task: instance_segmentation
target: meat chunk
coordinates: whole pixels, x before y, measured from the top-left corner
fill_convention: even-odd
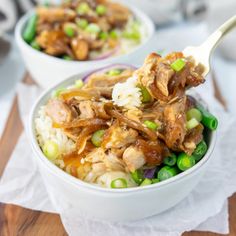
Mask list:
[[[185,124],[186,122],[185,110],[186,102],[186,97],[182,97],[182,98],[171,104],[168,104],[164,109],[164,122],[165,126],[164,129],[165,141],[168,147],[176,151],[180,151],[181,150],[181,146],[184,140],[186,132]]]
[[[203,139],[203,130],[204,128],[202,124],[199,124],[198,126],[188,131],[183,142],[183,152],[184,150],[187,154],[191,155],[194,150],[195,149],[197,144]]]
[[[123,127],[113,125],[106,131],[102,145],[104,147],[107,149],[110,148],[120,148],[124,146],[126,146],[132,143],[134,143],[138,135],[138,132],[133,129],[127,129]]]
[[[58,30],[52,30],[50,31],[43,31],[36,39],[37,43],[41,46],[40,47],[44,49],[46,53],[52,55],[57,56],[68,53],[68,50],[67,39],[63,32]]]
[[[68,106],[62,101],[58,99],[50,99],[46,106],[46,114],[52,119],[54,123],[58,124],[62,124],[66,122],[70,122],[72,120],[73,116],[72,117],[72,112]]]
[[[163,63],[159,63],[158,67],[157,68],[156,73],[155,84],[156,86],[162,94],[163,95],[167,97],[169,94],[168,85],[170,80],[174,74],[173,68],[172,70],[170,66],[170,65]]]
[[[88,101],[82,101],[80,102],[78,108],[79,106],[80,114],[80,118],[93,118],[95,117],[95,113],[92,106],[92,101],[86,100]]]
[[[129,170],[130,171],[132,172],[142,167],[146,162],[145,157],[142,151],[139,150],[135,147],[131,146],[126,149],[123,154],[123,159]]]
[[[89,52],[89,45],[87,41],[83,39],[77,38],[76,38],[72,40],[71,45],[73,52],[75,56],[78,60],[86,60],[88,58]]]
[[[36,10],[37,14],[39,17],[40,22],[47,22],[52,23],[56,22],[69,21],[73,20],[76,16],[76,12],[70,9],[66,9],[59,7],[49,7],[51,8],[43,7],[37,7]]]

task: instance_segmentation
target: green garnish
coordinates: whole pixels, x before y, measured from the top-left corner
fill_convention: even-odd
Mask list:
[[[77,24],[81,29],[85,29],[88,25],[88,21],[85,19],[80,19],[76,21]]]
[[[181,155],[180,153],[177,159],[177,164],[178,168],[182,171],[184,171],[194,166],[195,164],[195,158],[192,156],[190,156],[185,153],[181,153]]]
[[[101,16],[102,15],[104,15],[106,13],[107,9],[104,5],[98,5],[96,8],[96,13]]]
[[[170,65],[173,70],[177,72],[181,71],[185,66],[186,63],[185,62],[183,59],[178,59],[175,61]]]
[[[156,131],[158,127],[158,124],[152,121],[146,120],[145,122],[144,120],[144,125],[148,128],[152,130]]]
[[[84,83],[81,79],[79,79],[75,81],[75,87],[79,89],[81,89],[83,87]]]
[[[76,9],[77,14],[82,15],[86,14],[90,11],[90,7],[89,6],[86,2],[82,2]]]
[[[94,133],[93,134],[91,140],[91,141],[96,147],[100,147],[103,139],[104,133],[105,135],[105,130],[98,130]]]
[[[58,157],[59,153],[59,149],[58,144],[52,141],[46,141],[48,142],[44,142],[46,143],[44,144],[42,149],[44,154],[48,159],[52,161],[56,159]]]
[[[128,186],[126,179],[122,178],[119,178],[115,179],[112,181],[110,186],[112,187],[110,188],[127,188]]]

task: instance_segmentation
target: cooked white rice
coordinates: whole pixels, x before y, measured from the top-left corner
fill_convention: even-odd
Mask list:
[[[51,118],[46,114],[45,110],[45,106],[43,106],[39,109],[38,116],[35,120],[35,126],[37,139],[40,146],[42,148],[47,141],[52,141],[58,144],[59,152],[59,157],[60,157],[65,154],[72,153],[75,149],[75,142],[69,138],[58,128],[54,128],[53,125]],[[58,163],[60,166],[64,164],[62,163]]]

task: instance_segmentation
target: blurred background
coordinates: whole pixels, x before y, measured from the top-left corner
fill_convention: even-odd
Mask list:
[[[199,44],[222,23],[228,18],[236,13],[236,0],[230,0],[160,0],[125,0],[134,6],[139,8],[149,15],[155,23],[156,27],[156,34],[149,46],[149,51],[143,53],[136,61],[135,57],[132,61],[133,64],[139,64],[150,51],[162,51],[166,52],[174,50],[181,50],[186,46]],[[14,35],[14,27],[19,18],[26,12],[32,8],[38,3],[56,3],[61,2],[56,0],[41,1],[31,0],[0,0],[0,105],[1,109],[0,116],[0,136],[3,131],[6,120],[15,95],[16,86],[23,78],[26,72],[22,59],[15,44]],[[235,95],[234,89],[236,85],[236,79],[234,78],[236,73],[236,30],[225,38],[216,52],[212,61],[214,74],[220,89],[228,105],[228,109],[236,115],[236,108],[234,107]]]

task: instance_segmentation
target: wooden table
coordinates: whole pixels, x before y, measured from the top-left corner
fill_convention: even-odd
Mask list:
[[[9,204],[0,204],[0,236],[30,235],[37,236],[54,236],[54,235],[58,236],[67,235],[64,229],[60,219],[59,215],[30,210],[22,207]],[[0,177],[4,169],[17,142],[18,138],[21,133],[23,129],[22,124],[20,120],[17,101],[17,98],[15,98],[2,138],[0,141]],[[230,236],[236,236],[236,193],[229,200],[230,226]],[[183,236],[216,236],[220,234],[216,234],[207,232],[186,232]],[[215,89],[217,98],[225,105],[224,101],[220,94],[217,86],[215,83]],[[32,83],[32,81],[27,75],[24,81],[27,83]],[[86,235],[80,235],[83,236],[88,236]]]

